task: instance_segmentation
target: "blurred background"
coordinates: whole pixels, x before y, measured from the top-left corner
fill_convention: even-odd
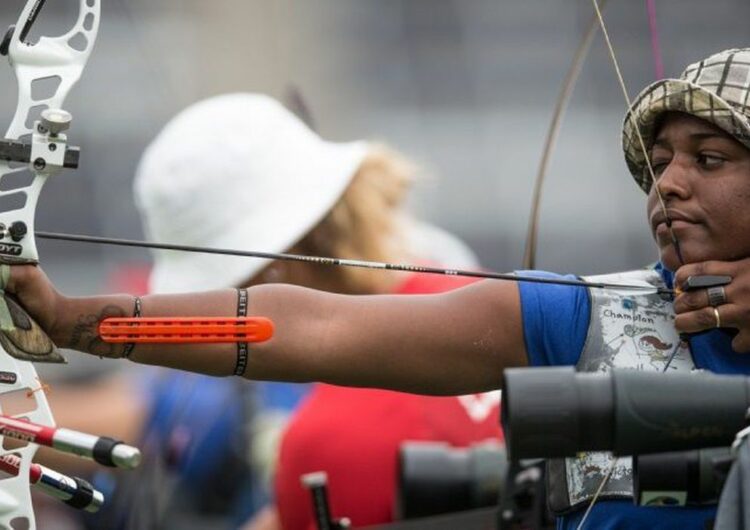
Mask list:
[[[533,182],[557,94],[574,52],[593,12],[589,0],[214,0],[105,0],[98,42],[82,80],[72,93],[67,106],[75,118],[70,140],[83,151],[80,171],[63,173],[49,182],[40,199],[37,224],[39,229],[133,238],[143,237],[131,190],[132,177],[142,150],[170,117],[195,100],[228,91],[262,91],[281,98],[291,85],[302,91],[322,135],[334,140],[373,138],[390,142],[425,165],[426,177],[418,186],[413,206],[416,213],[465,239],[489,269],[510,270],[521,266]],[[644,219],[644,198],[627,174],[618,139],[625,105],[601,37],[597,35],[574,94],[550,166],[543,197],[537,267],[561,272],[592,273],[640,266],[656,256]],[[724,48],[749,45],[750,3],[744,0],[656,0],[661,51],[667,75],[676,76],[687,63]],[[119,287],[129,272],[146,269],[149,259],[147,251],[40,242],[45,269],[65,292],[86,294]],[[645,1],[610,0],[604,13],[632,95],[656,77]],[[35,31],[36,35],[66,32],[76,18],[79,0],[49,0]],[[0,68],[0,123],[9,123],[17,101],[11,68]],[[0,5],[0,27],[14,23],[25,0],[4,0]]]

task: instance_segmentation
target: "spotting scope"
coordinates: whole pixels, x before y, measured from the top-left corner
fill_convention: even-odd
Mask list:
[[[617,455],[633,455],[730,446],[738,430],[746,426],[748,408],[750,404],[750,378],[744,376],[720,375],[704,372],[674,373],[645,372],[633,370],[613,370],[607,373],[579,373],[572,367],[508,368],[504,373],[502,416],[508,453],[511,459],[569,457],[583,451],[610,451]]]

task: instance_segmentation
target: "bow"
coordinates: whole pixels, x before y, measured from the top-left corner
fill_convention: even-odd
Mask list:
[[[523,267],[528,270],[536,268],[536,259],[537,239],[541,209],[542,190],[549,166],[550,159],[560,132],[562,122],[593,40],[599,30],[600,23],[598,18],[594,13],[575,52],[558,95],[552,117],[548,126],[545,141],[533,186],[532,197],[524,252]],[[606,0],[601,0],[600,7],[604,7]]]
[[[28,0],[15,26],[11,26],[0,48],[0,53],[7,55],[16,77],[18,89],[18,105],[0,149],[0,181],[3,185],[0,194],[0,261],[6,269],[8,263],[37,263],[38,257],[34,234],[34,215],[41,190],[47,179],[56,174],[64,167],[77,167],[78,149],[68,147],[64,131],[69,127],[71,115],[62,110],[68,92],[80,77],[96,40],[100,17],[100,0],[79,0],[79,17],[69,32],[57,37],[42,37],[33,46],[25,41],[46,0]],[[23,416],[34,423],[49,427],[55,426],[51,410],[43,391],[39,391],[40,383],[32,361],[64,362],[50,340],[42,336],[39,329],[8,297],[2,312],[3,330],[0,334],[0,397],[26,392],[29,397],[24,404]],[[29,476],[37,446],[30,443],[21,449],[0,449],[0,458],[20,458],[18,474],[0,481],[0,528],[18,528],[19,522],[25,522],[26,528],[35,529],[35,520],[31,502]]]
[[[576,50],[561,87],[547,131],[541,157],[534,181],[523,261],[524,269],[536,269],[536,254],[543,185],[549,168],[550,159],[559,135],[562,122],[578,79],[594,38],[599,31],[604,35],[606,46],[625,99],[626,104],[630,109],[631,101],[623,80],[618,62],[602,14],[608,0],[592,0],[593,14]],[[656,79],[664,78],[664,69],[661,56],[656,18],[655,0],[646,0],[650,34]],[[670,227],[671,236],[681,262],[680,246]],[[655,178],[648,156],[646,158],[651,178],[655,183]],[[661,207],[666,209],[660,191],[656,188]],[[646,152],[646,147],[640,137],[641,148]]]

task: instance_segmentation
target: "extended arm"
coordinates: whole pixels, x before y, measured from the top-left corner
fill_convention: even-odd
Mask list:
[[[439,295],[345,296],[280,284],[249,288],[249,315],[266,316],[274,322],[276,332],[270,341],[251,345],[246,377],[252,379],[296,381],[320,381],[343,385],[378,387],[433,394],[448,394],[477,392],[499,387],[502,369],[525,364],[526,355],[523,340],[518,289],[514,283],[485,281]],[[122,345],[104,345],[96,336],[96,326],[100,320],[109,316],[131,316],[134,297],[124,295],[78,298],[67,298],[55,292],[41,272],[31,267],[15,267],[11,286],[26,307],[50,333],[58,345],[102,356],[120,356]],[[237,358],[236,345],[139,345],[130,356],[133,361],[217,375],[233,374]],[[174,295],[153,295],[142,298],[142,315],[147,316],[233,316],[237,306],[236,290]]]

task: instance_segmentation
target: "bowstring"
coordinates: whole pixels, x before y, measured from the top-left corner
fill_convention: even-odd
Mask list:
[[[530,213],[526,236],[526,245],[524,250],[523,267],[528,270],[536,269],[536,255],[542,192],[553,150],[558,139],[565,114],[592,43],[599,29],[599,25],[595,14],[591,19],[574,55],[567,72],[557,99],[551,120],[549,124],[542,153],[534,183]],[[602,0],[603,7],[608,0]]]
[[[643,154],[646,165],[653,187],[655,191],[670,234],[671,241],[673,245],[680,264],[684,264],[680,244],[673,230],[671,217],[669,215],[663,195],[659,187],[647,148],[640,129],[635,122],[635,131],[639,146]],[[611,60],[615,71],[618,82],[626,102],[628,109],[632,109],[632,101],[629,95],[620,66],[613,47],[599,4],[597,0],[592,0],[595,11],[607,48]]]
[[[602,492],[604,487],[613,473],[616,468],[617,463],[619,459],[613,456],[612,461],[607,472],[605,476],[599,485],[581,520],[575,530],[582,530],[583,527],[592,509]]]

